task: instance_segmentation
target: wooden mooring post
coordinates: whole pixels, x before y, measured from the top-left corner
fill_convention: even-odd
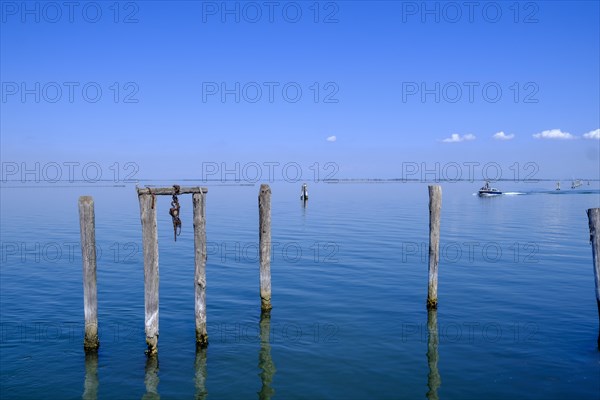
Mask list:
[[[440,185],[431,185],[428,187],[429,193],[429,256],[428,281],[428,286],[427,309],[436,309],[438,302],[438,295],[437,291],[438,283],[439,245],[440,235],[440,220],[442,197],[442,191]]]
[[[149,194],[140,194],[138,190],[142,228],[143,242],[144,274],[145,323],[146,342],[148,347],[148,353],[153,356],[157,351],[159,328],[159,299],[158,295],[159,285],[159,259],[156,202],[154,196]]]
[[[97,350],[99,346],[98,331],[97,306],[96,248],[95,239],[95,218],[93,197],[89,196],[80,196],[78,203],[79,207],[80,227],[83,270],[84,308],[85,327],[84,340],[84,349],[87,351]]]
[[[140,212],[142,227],[144,264],[145,308],[145,325],[146,341],[149,355],[157,354],[158,349],[159,323],[159,262],[156,201],[155,195],[170,195],[193,194],[194,225],[195,265],[195,303],[196,325],[196,342],[205,345],[208,338],[206,331],[206,312],[205,295],[206,279],[205,275],[206,255],[206,238],[204,213],[206,188],[196,187],[174,187],[146,188],[137,188],[140,207]]]
[[[260,285],[261,311],[269,310],[272,308],[271,301],[271,274],[270,270],[271,252],[271,190],[268,184],[261,184],[258,200],[259,206],[259,237],[260,261]]]
[[[208,343],[208,337],[206,325],[206,265],[207,255],[206,232],[205,205],[205,194],[201,192],[192,194],[193,204],[194,247],[195,253],[195,274],[194,278],[195,296],[195,322],[196,344],[201,347],[205,347]]]
[[[599,321],[600,326],[600,208],[592,208],[587,210],[590,234],[590,241],[592,246],[593,268],[594,272],[596,296]],[[600,351],[600,327],[599,325],[598,348]]]

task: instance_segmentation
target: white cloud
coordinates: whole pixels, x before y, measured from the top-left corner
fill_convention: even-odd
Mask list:
[[[514,138],[516,136],[513,134],[506,134],[502,131],[495,133],[493,136],[494,139],[499,140],[510,140]]]
[[[441,140],[444,142],[449,143],[451,143],[467,141],[475,140],[476,139],[475,135],[471,134],[466,134],[461,136],[461,135],[455,133],[450,135],[452,137]]]
[[[576,137],[571,134],[567,132],[563,132],[559,129],[554,129],[550,130],[547,130],[540,133],[534,134],[533,137],[539,139],[573,139]]]
[[[584,134],[583,137],[587,139],[600,139],[600,129],[595,129],[597,130],[591,131],[589,132]]]
[[[334,134],[333,136],[330,136],[325,139],[329,142],[334,142],[338,139],[337,138]]]

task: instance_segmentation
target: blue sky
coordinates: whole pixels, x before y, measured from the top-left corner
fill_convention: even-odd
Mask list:
[[[313,164],[336,163],[338,178],[401,177],[408,163],[434,168],[454,163],[460,165],[497,163],[504,178],[528,174],[523,165],[536,164],[535,178],[600,178],[600,108],[600,2],[477,2],[472,11],[462,2],[279,2],[275,3],[255,2],[81,2],[71,10],[61,2],[1,2],[0,67],[2,85],[0,157],[12,165],[58,162],[98,163],[107,177],[110,164],[132,162],[139,167],[136,177],[149,179],[200,178],[207,164],[236,168],[234,164],[299,163],[306,178]],[[497,132],[504,132],[504,140],[492,138]]]

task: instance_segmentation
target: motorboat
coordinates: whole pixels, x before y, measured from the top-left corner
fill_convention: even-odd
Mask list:
[[[486,181],[484,186],[479,189],[478,194],[478,195],[482,197],[489,196],[501,195],[502,193],[501,191],[496,188],[491,187],[489,183],[489,181]]]

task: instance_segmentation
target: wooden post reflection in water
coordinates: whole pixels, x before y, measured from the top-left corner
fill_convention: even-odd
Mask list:
[[[427,323],[428,331],[428,344],[427,357],[429,370],[428,377],[428,387],[429,389],[426,395],[428,400],[437,400],[439,399],[437,391],[441,384],[441,378],[438,369],[438,362],[439,356],[438,351],[439,339],[438,335],[437,312],[434,308],[433,309],[428,310],[428,319]]]
[[[196,345],[195,366],[195,400],[203,400],[207,398],[208,393],[206,389],[207,369],[207,350],[205,346]]]
[[[269,400],[274,395],[275,391],[271,386],[276,369],[271,357],[270,336],[270,310],[264,310],[261,313],[259,328],[260,326],[260,339],[261,345],[259,353],[259,362],[258,366],[261,371],[260,374],[262,385],[260,392],[257,393],[260,400]]]
[[[159,365],[158,360],[158,356],[155,352],[155,354],[148,354],[146,361],[145,370],[145,376],[144,381],[146,389],[146,393],[141,398],[151,400],[160,399],[160,396],[158,392],[159,377],[158,376]]]
[[[98,353],[89,351],[85,355],[85,371],[84,392],[81,399],[88,400],[97,400],[98,386],[99,386],[97,368],[98,370]]]

